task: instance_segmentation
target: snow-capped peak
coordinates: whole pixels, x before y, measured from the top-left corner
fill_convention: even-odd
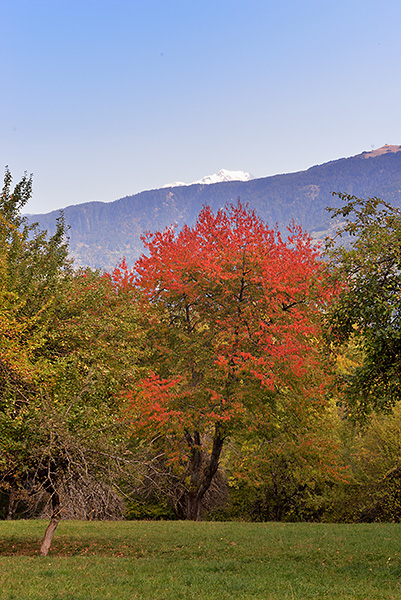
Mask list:
[[[235,181],[249,181],[254,178],[252,174],[242,171],[230,171],[222,168],[219,172],[212,175],[206,176],[199,180],[191,182],[192,183],[176,182],[172,183],[163,185],[163,188],[175,187],[180,186],[188,186],[196,184],[213,184],[222,182]]]

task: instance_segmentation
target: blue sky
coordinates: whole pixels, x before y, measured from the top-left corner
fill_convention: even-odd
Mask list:
[[[25,171],[34,175],[34,194],[27,210],[37,213],[87,201],[108,201],[178,180],[189,182],[223,169],[248,171],[258,177],[306,169],[311,166],[388,144],[401,144],[401,2],[397,0],[285,0],[277,1],[197,0],[3,0],[1,14],[2,90],[0,96],[1,166],[9,165],[16,182]]]

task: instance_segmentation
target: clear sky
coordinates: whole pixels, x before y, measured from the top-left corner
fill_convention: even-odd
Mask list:
[[[2,58],[0,105],[1,166],[9,165],[16,182],[25,171],[34,175],[34,196],[28,207],[29,212],[44,212],[87,201],[108,201],[178,180],[189,182],[223,169],[248,171],[258,177],[294,171],[389,144],[401,144],[401,0],[7,0],[1,0],[0,53]]]

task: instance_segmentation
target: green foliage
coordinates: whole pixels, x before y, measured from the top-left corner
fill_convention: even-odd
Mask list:
[[[26,177],[11,191],[12,176],[7,169],[0,208],[0,299],[5,301],[0,305],[0,486],[9,499],[8,518],[23,510],[28,510],[27,514],[41,514],[49,502],[47,511],[68,516],[101,517],[122,515],[121,501],[110,486],[128,460],[120,449],[126,440],[121,401],[117,397],[122,388],[132,382],[136,371],[137,347],[139,343],[138,329],[135,323],[137,311],[132,292],[117,290],[110,278],[91,270],[74,272],[67,256],[68,248],[64,220],[60,216],[56,233],[51,237],[26,221],[19,213],[31,194],[32,179]]]
[[[174,512],[167,502],[165,498],[160,499],[154,498],[150,498],[145,500],[129,500],[126,505],[126,511],[125,515],[128,520],[150,520],[154,521],[161,520],[173,520],[177,518]]]
[[[331,513],[332,520],[363,522],[401,522],[401,470],[400,466],[401,446],[401,405],[397,402],[392,414],[380,414],[372,416],[368,424],[361,428],[348,422],[343,423],[343,442],[350,468],[350,484],[346,487],[340,487],[331,509],[327,514],[327,519]]]
[[[373,409],[389,411],[401,397],[401,211],[376,198],[361,199],[340,193],[340,197],[345,203],[341,209],[331,209],[334,216],[343,219],[338,235],[345,238],[343,245],[336,245],[336,239],[328,241],[328,257],[336,277],[343,285],[342,292],[327,314],[331,342],[338,347],[351,342],[359,351],[361,362],[343,374],[341,380],[344,401],[355,418],[362,419]]]
[[[230,497],[228,514],[236,518],[248,518],[255,521],[319,521],[324,514],[330,501],[331,489],[348,481],[347,469],[341,457],[340,440],[338,434],[338,419],[334,406],[317,405],[310,402],[304,402],[298,397],[292,397],[288,393],[277,397],[271,404],[270,414],[263,427],[256,431],[251,428],[245,429],[242,435],[236,438],[237,446],[233,450],[233,456],[229,466]]]
[[[46,368],[42,355],[48,333],[52,325],[60,281],[70,273],[70,265],[67,256],[66,231],[63,219],[59,220],[56,233],[50,239],[34,225],[29,225],[20,212],[30,197],[32,188],[32,177],[25,176],[12,190],[12,176],[7,168],[5,175],[0,205],[0,296],[3,301],[0,308],[0,430],[3,448],[0,481],[3,488],[10,491],[11,505],[21,489],[21,485],[29,470],[29,456],[36,439],[35,429],[31,430],[30,424],[31,418],[40,423],[39,412],[41,393],[40,382],[45,378]]]
[[[20,211],[29,199],[32,188],[32,177],[25,176],[11,191],[12,177],[7,168],[0,203],[0,297],[1,301],[0,318],[1,345],[0,350],[0,388],[3,392],[3,399],[10,392],[19,397],[19,402],[23,403],[29,388],[35,385],[37,354],[43,346],[46,333],[50,327],[57,294],[57,287],[62,277],[66,276],[70,269],[70,264],[67,258],[66,229],[62,217],[59,219],[56,233],[49,238],[34,225],[28,225],[26,219],[20,215]]]
[[[59,296],[52,315],[52,327],[46,333],[44,345],[36,352],[36,381],[20,420],[12,419],[6,426],[13,431],[12,439],[14,444],[19,440],[25,470],[13,472],[14,478],[18,474],[21,490],[36,502],[31,507],[35,515],[43,511],[43,501],[56,495],[63,507],[64,516],[97,517],[122,516],[122,507],[115,493],[106,486],[120,478],[123,470],[129,478],[130,467],[127,461],[126,448],[127,435],[119,392],[127,385],[132,383],[135,376],[138,333],[135,323],[136,307],[130,294],[116,292],[109,278],[86,270],[61,279],[58,290]],[[23,461],[19,460],[17,466],[21,467]]]

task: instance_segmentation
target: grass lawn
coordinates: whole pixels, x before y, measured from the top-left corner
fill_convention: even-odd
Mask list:
[[[401,524],[340,525],[318,524],[179,522],[62,522],[57,529],[49,555],[45,558],[38,555],[39,544],[47,522],[35,521],[0,521],[0,600],[7,600],[212,600],[293,600],[320,599],[343,600],[370,600],[401,599]]]

